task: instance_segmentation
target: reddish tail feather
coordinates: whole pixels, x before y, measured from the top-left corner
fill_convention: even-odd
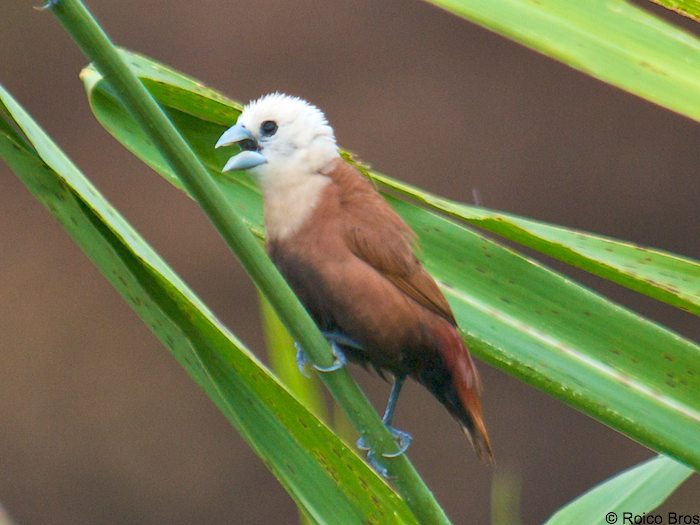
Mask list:
[[[487,463],[493,463],[493,455],[490,440],[483,421],[480,397],[481,389],[480,378],[465,344],[459,335],[456,328],[449,323],[441,321],[435,332],[438,353],[440,359],[423,368],[417,375],[417,379],[430,390],[457,420],[480,458]]]

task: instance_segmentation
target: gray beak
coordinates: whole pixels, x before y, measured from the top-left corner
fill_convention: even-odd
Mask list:
[[[258,166],[267,162],[267,159],[257,150],[246,149],[231,157],[221,171],[225,172],[235,170],[246,170]],[[257,145],[257,142],[252,133],[240,124],[236,124],[225,131],[216,143],[215,148],[237,144],[246,141],[251,141],[252,144]]]

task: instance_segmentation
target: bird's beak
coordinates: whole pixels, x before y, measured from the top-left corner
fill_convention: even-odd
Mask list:
[[[267,162],[267,159],[256,149],[251,149],[245,148],[244,150],[229,159],[221,171],[225,172],[235,170],[246,170],[258,166]],[[253,134],[241,124],[236,124],[225,131],[216,143],[215,148],[237,144],[246,141],[257,147],[257,142]]]
[[[215,148],[219,148],[221,147],[235,144],[247,139],[255,141],[254,135],[243,125],[237,123],[225,131],[216,143]]]

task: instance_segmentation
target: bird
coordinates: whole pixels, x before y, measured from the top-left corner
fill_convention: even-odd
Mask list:
[[[229,158],[221,171],[249,171],[262,190],[267,253],[333,347],[337,362],[320,372],[330,372],[346,364],[346,359],[376,371],[383,379],[394,378],[383,421],[396,438],[399,451],[383,455],[391,458],[407,450],[411,435],[392,427],[393,415],[404,380],[409,376],[428,389],[457,421],[481,459],[490,464],[493,458],[492,446],[482,417],[480,378],[447,300],[415,254],[416,235],[356,166],[341,156],[333,130],[321,109],[300,98],[276,92],[247,103],[234,124],[224,132],[214,147],[238,146],[240,151]],[[303,349],[299,350],[297,363],[304,365]],[[367,450],[361,438],[357,445]],[[380,462],[373,456],[375,469]]]

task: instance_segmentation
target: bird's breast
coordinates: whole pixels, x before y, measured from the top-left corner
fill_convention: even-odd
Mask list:
[[[277,175],[263,184],[264,202],[264,216],[267,235],[269,239],[284,240],[296,233],[312,215],[322,199],[323,191],[330,183],[330,179],[320,174],[290,174]]]

